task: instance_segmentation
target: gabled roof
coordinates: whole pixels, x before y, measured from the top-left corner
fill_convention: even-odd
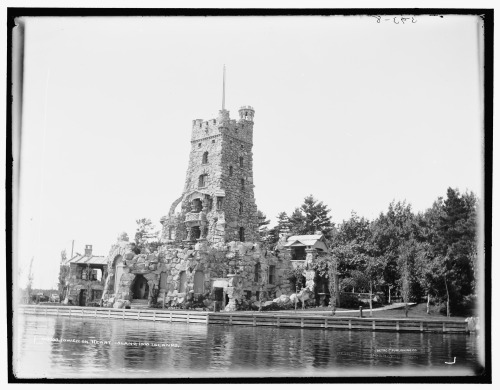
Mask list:
[[[92,255],[90,256],[80,255],[78,254],[72,258],[67,261],[66,264],[79,264],[88,265],[86,264],[93,265],[107,265],[106,257],[104,256],[96,256]]]
[[[311,246],[315,245],[318,241],[322,241],[324,238],[324,236],[320,234],[321,235],[302,235],[292,236],[287,239],[287,243],[283,246],[298,246],[302,245],[307,246]]]
[[[320,234],[316,234],[314,235],[310,235],[292,236],[288,238],[287,242],[283,247],[305,247],[305,246],[314,248],[314,249],[323,251],[327,252],[328,248],[325,242],[324,236]]]

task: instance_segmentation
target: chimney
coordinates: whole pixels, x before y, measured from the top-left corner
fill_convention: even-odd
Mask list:
[[[91,257],[92,255],[92,245],[86,245],[85,248],[85,256],[87,257]]]

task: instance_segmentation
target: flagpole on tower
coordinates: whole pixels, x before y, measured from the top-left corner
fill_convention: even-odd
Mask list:
[[[222,110],[225,110],[225,84],[226,70],[225,65],[224,63],[223,70],[223,88],[222,105]]]

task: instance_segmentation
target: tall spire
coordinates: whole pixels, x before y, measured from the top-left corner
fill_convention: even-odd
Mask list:
[[[223,87],[222,104],[222,110],[225,110],[225,78],[226,70],[225,65],[224,63],[223,70]]]

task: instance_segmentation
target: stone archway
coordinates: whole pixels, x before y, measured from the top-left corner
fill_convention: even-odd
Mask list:
[[[149,287],[147,279],[141,274],[138,274],[134,279],[131,285],[130,290],[131,294],[131,299],[148,299],[149,295]]]

